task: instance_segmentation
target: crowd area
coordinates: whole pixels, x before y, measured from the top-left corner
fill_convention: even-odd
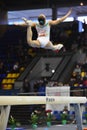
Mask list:
[[[46,90],[46,86],[53,87],[58,87],[56,86],[60,87],[65,86],[69,86],[71,90],[71,94],[71,95],[76,96],[87,96],[87,88],[86,90],[87,86],[87,55],[85,55],[84,59],[80,61],[76,62],[75,66],[70,77],[69,81],[66,83],[56,81],[52,81],[48,78],[45,77],[40,79],[40,80],[35,81],[34,84],[33,88],[34,92],[38,95],[45,95]],[[30,89],[29,91],[28,86],[30,86],[28,79],[26,79],[24,83],[25,84],[24,91],[25,92],[27,93],[27,91],[30,92]],[[75,90],[77,91],[75,92],[76,91],[72,92],[74,90]]]

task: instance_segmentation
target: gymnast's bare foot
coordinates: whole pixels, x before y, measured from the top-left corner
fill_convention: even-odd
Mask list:
[[[59,45],[55,45],[55,50],[53,50],[57,53],[63,48],[63,44],[57,44]]]

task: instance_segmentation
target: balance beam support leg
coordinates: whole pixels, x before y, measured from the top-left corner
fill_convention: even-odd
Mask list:
[[[6,130],[9,116],[10,112],[10,110],[11,106],[0,106],[0,130]]]
[[[74,104],[75,115],[77,127],[77,130],[83,130],[82,121],[82,114],[81,113],[80,104]]]

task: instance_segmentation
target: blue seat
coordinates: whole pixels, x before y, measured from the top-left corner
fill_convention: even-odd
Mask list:
[[[37,95],[41,96],[45,96],[45,87],[44,86],[40,86],[38,90],[39,94]]]
[[[86,119],[86,116],[84,115],[87,115],[87,112],[83,112],[82,115],[82,119]]]
[[[75,112],[73,111],[69,111],[69,119],[72,120],[75,118]]]
[[[2,76],[0,77],[5,78],[6,76],[6,74],[4,73],[0,75]]]
[[[59,112],[58,115],[56,117],[57,120],[61,120],[61,114]]]
[[[52,112],[54,113],[52,114],[58,114],[58,111],[56,110]]]
[[[56,120],[61,120],[61,113],[58,111],[54,111],[53,114],[55,116]]]

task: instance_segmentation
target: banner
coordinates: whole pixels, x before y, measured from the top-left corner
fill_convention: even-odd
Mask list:
[[[64,86],[60,87],[62,86],[58,86],[56,87],[46,87],[46,96],[70,96],[70,87],[68,86]],[[51,109],[53,112],[55,110],[60,111],[64,109],[64,106],[67,106],[69,111],[70,109],[70,105],[68,104],[46,104],[46,110]],[[61,102],[62,102],[62,101],[61,100]]]

